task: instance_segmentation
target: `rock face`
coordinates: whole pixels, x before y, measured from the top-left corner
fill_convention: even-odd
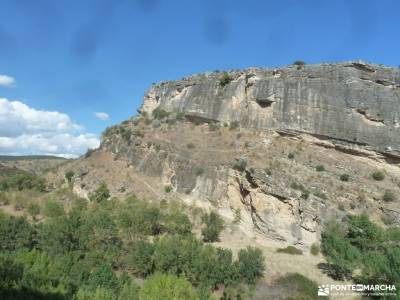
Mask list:
[[[150,113],[157,107],[170,112],[181,111],[189,118],[212,122],[231,123],[238,120],[241,127],[257,129],[283,130],[306,133],[331,140],[338,144],[353,144],[380,152],[390,156],[400,156],[400,70],[379,65],[368,65],[362,62],[347,62],[349,63],[294,66],[278,69],[265,69],[253,68],[242,71],[231,71],[227,80],[223,81],[223,73],[208,73],[188,77],[181,80],[164,82],[155,85],[146,93],[141,111]]]
[[[285,243],[307,247],[318,240],[324,223],[331,219],[342,220],[348,214],[368,213],[373,218],[388,225],[400,225],[400,199],[387,203],[381,199],[387,189],[396,195],[400,195],[400,170],[396,164],[400,157],[400,72],[394,69],[357,62],[345,63],[283,68],[274,70],[262,69],[196,75],[179,81],[163,82],[152,87],[145,97],[140,116],[128,120],[105,131],[99,152],[111,156],[119,166],[118,176],[108,179],[110,172],[102,174],[104,159],[87,163],[90,172],[78,182],[80,190],[92,185],[94,181],[106,180],[113,193],[143,190],[145,196],[177,199],[218,210],[226,219],[235,220],[240,213],[239,225],[247,234],[259,233],[264,237]],[[384,170],[386,178],[382,181],[374,181],[370,175],[378,170]],[[132,174],[122,179],[124,164]],[[79,190],[82,195],[88,191]]]

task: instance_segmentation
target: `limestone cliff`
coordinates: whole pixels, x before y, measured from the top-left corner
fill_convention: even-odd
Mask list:
[[[281,242],[307,247],[318,240],[324,224],[332,218],[342,220],[349,214],[367,213],[375,220],[390,226],[400,226],[400,170],[398,166],[400,154],[400,72],[396,69],[356,62],[350,63],[294,66],[278,69],[251,69],[226,73],[217,72],[197,75],[176,81],[169,81],[154,85],[146,94],[140,115],[108,129],[103,134],[100,149],[87,158],[83,158],[75,164],[77,177],[74,182],[74,190],[85,196],[102,181],[107,182],[114,195],[134,192],[147,199],[178,199],[190,204],[216,210],[250,236],[255,235]],[[378,182],[371,175],[377,171],[385,173],[384,179]],[[396,196],[387,201],[386,192]]]
[[[229,122],[238,121],[242,127],[261,130],[266,129],[302,132],[330,139],[339,144],[353,144],[379,151],[388,155],[400,156],[400,70],[379,65],[371,65],[360,62],[347,62],[349,63],[294,66],[276,69],[251,68],[246,70],[229,72],[229,78],[222,83],[221,79],[225,74],[216,72],[196,75],[175,81],[167,81],[155,85],[146,93],[141,111],[151,113],[153,109],[159,107],[167,111],[182,111],[187,117],[212,122]]]

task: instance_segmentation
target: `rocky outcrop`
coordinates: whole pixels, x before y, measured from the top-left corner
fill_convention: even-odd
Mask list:
[[[157,107],[170,112],[181,111],[188,118],[209,122],[229,123],[238,121],[242,127],[260,130],[287,130],[324,137],[338,142],[355,144],[370,150],[375,150],[391,157],[400,157],[400,70],[379,65],[372,65],[361,62],[350,62],[337,64],[306,65],[302,67],[292,66],[276,69],[251,68],[246,70],[229,72],[228,79],[222,80],[224,73],[207,73],[196,75],[175,81],[167,81],[155,85],[146,93],[141,112],[151,113]]]

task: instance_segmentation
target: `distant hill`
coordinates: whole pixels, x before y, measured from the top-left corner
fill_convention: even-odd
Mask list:
[[[67,160],[66,158],[54,156],[46,155],[32,155],[18,156],[0,155],[0,161],[21,160],[37,160],[44,159],[51,160],[49,159],[62,160]]]

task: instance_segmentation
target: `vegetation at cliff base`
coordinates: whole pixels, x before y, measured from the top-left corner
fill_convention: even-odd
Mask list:
[[[230,249],[217,248],[198,239],[192,232],[193,225],[189,217],[179,208],[166,202],[156,203],[140,201],[133,194],[123,200],[110,199],[108,188],[104,183],[90,195],[91,201],[77,199],[66,209],[57,200],[48,200],[42,207],[33,205],[29,210],[32,217],[42,213],[44,217],[40,222],[30,219],[0,214],[0,299],[25,299],[95,300],[198,299],[212,299],[214,291],[219,290],[233,299],[243,298],[249,285],[253,285],[262,276],[265,269],[264,258],[260,250],[252,247],[240,250],[236,259]],[[203,238],[209,242],[217,240],[224,223],[217,213],[212,212],[203,216],[204,227]]]
[[[326,257],[330,265],[328,272],[333,277],[337,279],[351,279],[356,283],[372,285],[384,284],[400,286],[400,229],[396,227],[385,229],[370,221],[367,215],[361,215],[357,216],[351,216],[345,225],[334,222],[329,223],[322,235],[322,241],[321,248],[322,252]],[[397,296],[400,295],[398,289]]]

